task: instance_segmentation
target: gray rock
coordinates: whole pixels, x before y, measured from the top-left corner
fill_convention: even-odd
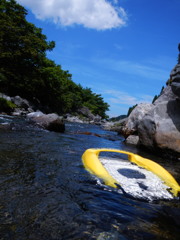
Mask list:
[[[145,103],[140,103],[142,104],[138,104],[137,107],[134,108],[130,115],[126,124],[126,127],[131,130],[136,131],[140,121],[142,120],[145,115],[146,114],[153,108],[153,104]]]
[[[79,109],[78,112],[79,113],[86,117],[90,120],[94,120],[95,116],[93,115],[89,109],[90,108],[84,107],[83,107]]]
[[[83,108],[78,109],[78,113],[82,115],[87,119],[85,120],[90,122],[88,123],[92,123],[99,124],[101,122],[102,118],[98,115],[91,114],[93,113],[88,109],[90,108],[85,107],[81,107]]]
[[[169,101],[170,99],[173,100],[174,98],[174,101],[177,97],[173,92],[171,87],[170,85],[168,86],[167,87],[163,89],[162,93],[157,99],[154,103],[154,105],[159,104],[161,102],[165,101]]]
[[[2,93],[0,93],[0,98],[3,98],[7,100],[7,101],[11,101],[11,98],[8,96]]]
[[[61,117],[54,113],[50,114],[44,114],[41,112],[34,112],[27,114],[27,118],[33,122],[37,125],[46,129],[50,131],[60,132],[64,132],[65,130],[65,125]]]
[[[103,129],[108,130],[110,131],[115,124],[114,122],[108,121],[110,122],[107,121],[102,124]]]
[[[122,128],[120,133],[126,138],[130,135],[138,134],[137,133],[139,123],[143,118],[154,106],[153,104],[146,103],[142,103],[138,105],[133,109],[133,110],[129,116],[127,121],[125,125]]]
[[[138,145],[139,141],[139,136],[133,135],[131,135],[127,137],[125,141],[126,144],[134,145]]]
[[[61,118],[57,118],[57,119],[49,123],[48,127],[47,125],[47,130],[57,132],[61,132],[61,133],[65,131],[65,125],[62,119]]]
[[[69,122],[83,123],[85,122],[85,121],[81,119],[77,116],[72,116],[68,114],[67,116],[66,114],[66,121]],[[88,122],[87,121],[87,123],[88,123]]]
[[[29,102],[25,99],[24,99],[19,96],[14,96],[16,97],[11,97],[11,101],[20,108],[24,108],[26,110],[31,107]]]
[[[120,133],[121,131],[121,130],[127,121],[128,118],[123,118],[125,119],[122,119],[118,121],[113,122],[111,121],[107,121],[102,124],[102,126],[105,130],[114,131]]]
[[[138,127],[138,132],[140,140],[140,144],[147,147],[152,149],[155,148],[167,149],[172,150],[176,152],[180,152],[180,101],[175,100],[171,100],[169,101],[164,101],[158,104],[150,111],[146,115],[140,123]]]
[[[180,64],[177,64],[173,69],[171,72],[170,77],[171,87],[174,94],[180,98]]]
[[[98,115],[95,115],[93,121],[95,122],[93,123],[99,124],[97,123],[101,123],[102,117]]]

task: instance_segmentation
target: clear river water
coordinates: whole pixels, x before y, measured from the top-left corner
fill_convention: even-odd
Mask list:
[[[95,177],[85,170],[82,162],[81,157],[85,150],[89,148],[112,148],[131,151],[140,155],[158,162],[170,172],[180,184],[180,161],[174,161],[169,159],[165,159],[148,154],[133,147],[127,146],[123,143],[123,138],[114,132],[106,131],[98,126],[86,124],[72,123],[66,123],[66,129],[65,133],[58,133],[46,131],[36,128],[24,121],[24,119],[12,118],[5,118],[1,115],[0,122],[13,122],[13,130],[0,130],[0,227],[0,240],[86,240],[90,239],[105,240],[122,240],[161,239],[180,240],[180,203],[179,199],[158,199],[150,201],[145,198],[138,198],[106,186]],[[87,132],[92,134],[83,134]]]

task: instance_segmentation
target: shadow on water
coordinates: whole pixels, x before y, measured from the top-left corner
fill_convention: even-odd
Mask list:
[[[110,133],[103,130],[96,126],[89,125],[67,124],[67,131],[63,134],[56,133],[31,129],[25,130],[4,131],[0,133],[0,162],[1,172],[0,185],[1,183],[0,197],[1,225],[0,223],[1,240],[22,240],[26,239],[39,240],[64,240],[95,239],[99,240],[116,239],[128,240],[137,239],[179,239],[180,231],[180,209],[179,202],[175,200],[171,201],[145,202],[128,198],[122,194],[111,188],[103,185],[99,185],[97,180],[86,171],[83,166],[81,161],[81,157],[84,151],[88,148],[98,148],[102,147],[111,148],[124,148],[121,139],[114,141],[90,135],[71,135],[72,129],[87,131],[93,131],[101,135]]]

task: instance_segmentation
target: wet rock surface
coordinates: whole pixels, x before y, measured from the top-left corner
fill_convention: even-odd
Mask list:
[[[28,119],[36,124],[41,127],[48,130],[58,132],[64,132],[65,130],[65,126],[64,122],[62,118],[56,114],[52,113],[53,114],[45,114],[41,112],[34,112],[27,114],[27,116]]]

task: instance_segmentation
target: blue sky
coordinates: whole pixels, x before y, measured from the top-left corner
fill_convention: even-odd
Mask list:
[[[17,2],[24,6],[28,11],[27,19],[38,27],[42,28],[44,33],[48,38],[48,40],[53,40],[57,43],[55,49],[47,54],[48,57],[61,65],[63,70],[68,70],[72,75],[72,80],[82,86],[91,88],[93,92],[101,94],[105,101],[110,105],[110,111],[106,112],[110,116],[116,116],[127,113],[129,107],[137,103],[146,102],[151,102],[154,96],[159,93],[169,77],[170,72],[177,62],[178,50],[178,44],[180,41],[180,0],[17,0]]]

